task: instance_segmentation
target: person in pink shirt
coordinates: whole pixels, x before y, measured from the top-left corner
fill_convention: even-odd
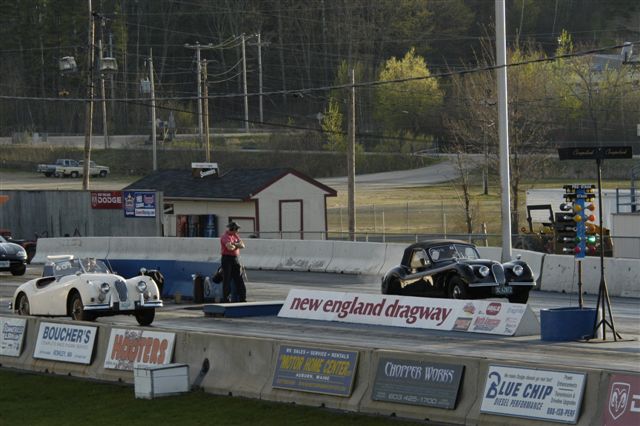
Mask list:
[[[232,221],[227,224],[227,230],[220,239],[221,249],[221,266],[223,270],[223,286],[224,296],[231,302],[246,302],[246,289],[242,271],[242,266],[239,259],[240,249],[244,249],[245,245],[238,235],[239,225]]]

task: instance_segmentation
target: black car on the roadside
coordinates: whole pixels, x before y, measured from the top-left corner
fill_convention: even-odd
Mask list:
[[[381,290],[383,294],[421,296],[446,297],[456,299],[466,299],[500,297],[506,297],[511,303],[527,303],[530,290],[536,286],[532,271],[526,262],[519,259],[503,263],[487,259],[482,259],[474,245],[465,241],[441,239],[418,242],[410,245],[404,251],[401,264],[390,269],[382,278]]]
[[[7,241],[4,237],[0,236],[0,271],[10,271],[14,275],[24,275],[26,270],[27,260],[27,254],[25,249],[20,245]]]

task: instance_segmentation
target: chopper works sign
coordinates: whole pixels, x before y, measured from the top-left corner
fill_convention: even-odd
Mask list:
[[[560,148],[558,150],[560,160],[587,160],[618,159],[625,159],[632,158],[633,153],[631,146],[613,146],[611,147],[582,147]]]

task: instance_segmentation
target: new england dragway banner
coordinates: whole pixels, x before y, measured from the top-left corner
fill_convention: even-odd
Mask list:
[[[513,336],[534,335],[540,332],[539,323],[535,315],[527,305],[506,303],[486,300],[461,300],[382,295],[316,291],[292,289],[277,316],[282,317],[401,327],[431,329],[447,331],[462,331]]]
[[[134,371],[134,367],[160,365],[169,364],[172,360],[175,341],[175,333],[169,333],[132,329],[119,329],[113,328],[111,332],[104,364],[104,368],[111,369]]]

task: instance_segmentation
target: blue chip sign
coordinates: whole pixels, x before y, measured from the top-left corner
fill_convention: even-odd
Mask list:
[[[152,191],[123,191],[123,205],[125,217],[133,217],[152,218],[156,217],[156,193]]]

